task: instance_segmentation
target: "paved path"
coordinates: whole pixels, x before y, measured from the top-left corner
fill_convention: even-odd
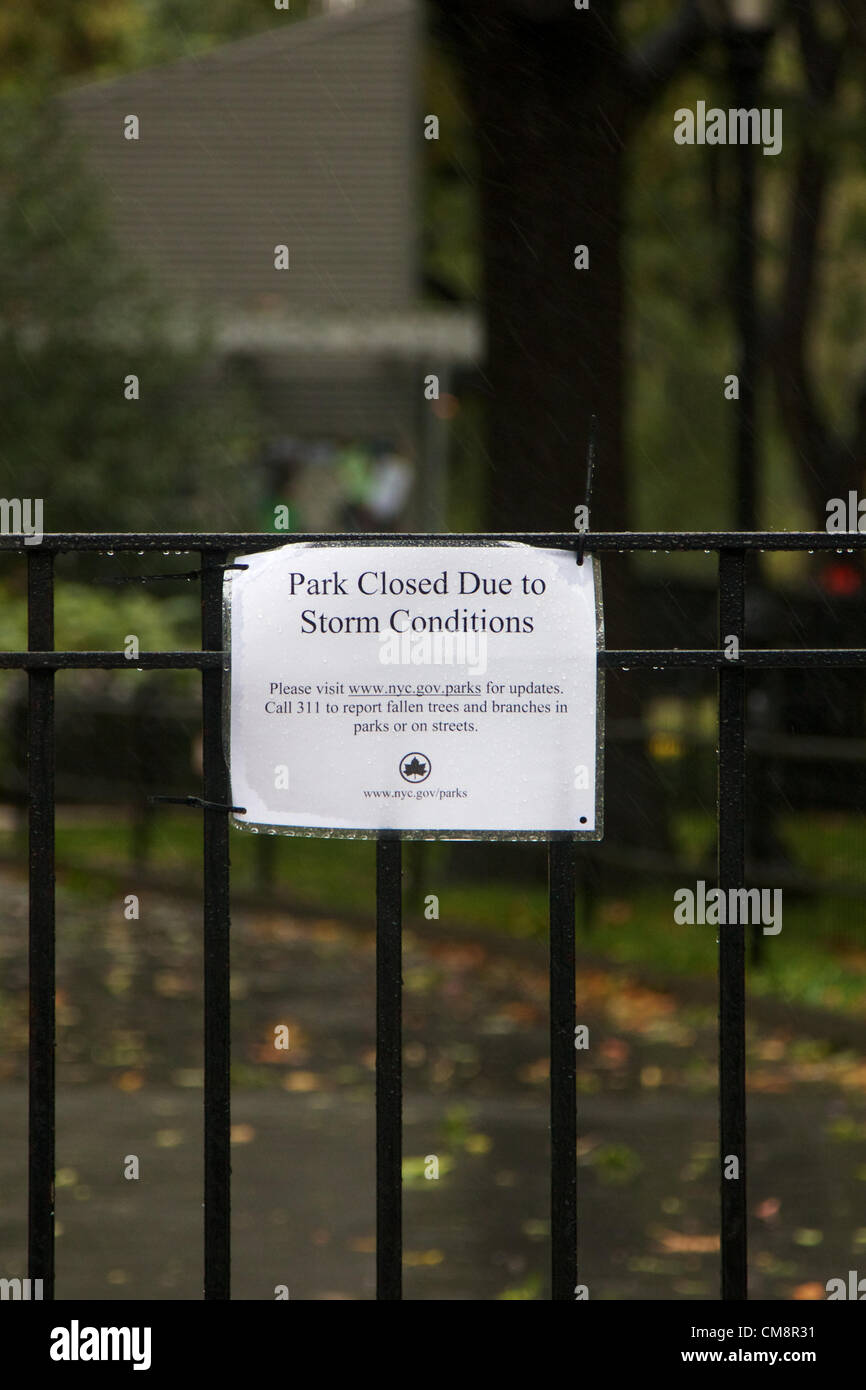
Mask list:
[[[58,1297],[197,1298],[201,1296],[201,1022],[199,924],[194,906],[148,895],[138,922],[126,922],[116,897],[88,903],[61,893],[59,950],[58,1139]],[[370,1298],[374,1292],[373,938],[338,921],[245,912],[233,924],[234,1029],[233,1238],[235,1297],[272,1299],[276,1284],[287,1284],[292,1298]],[[410,934],[404,957],[406,1090],[405,1285],[407,1298],[486,1299],[547,1297],[547,987],[544,953],[502,953],[489,941],[444,942],[430,930]],[[717,1297],[715,1015],[711,1006],[595,966],[578,974],[578,1017],[590,1027],[591,1051],[580,1054],[579,1147],[581,1276],[596,1299]],[[866,1266],[866,1059],[852,1051],[805,1039],[793,1020],[753,1030],[750,1047],[750,1192],[752,1296],[780,1299],[818,1295],[827,1279]],[[23,1270],[26,1134],[24,1072],[25,886],[6,875],[0,929],[0,1275],[19,1276]],[[138,1182],[122,1177],[127,1154],[141,1162]],[[289,1051],[273,1048],[274,1028],[289,1027]],[[439,1159],[438,1181],[422,1176],[428,1154]]]

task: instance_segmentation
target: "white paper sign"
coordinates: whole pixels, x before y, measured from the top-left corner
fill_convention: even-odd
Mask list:
[[[279,827],[291,833],[371,834],[388,829],[420,837],[527,836],[566,831],[588,838],[601,838],[598,750],[601,744],[597,659],[601,630],[595,561],[577,565],[574,553],[515,544],[346,546],[298,543],[242,558],[248,569],[227,572],[231,686],[229,763],[236,825]]]

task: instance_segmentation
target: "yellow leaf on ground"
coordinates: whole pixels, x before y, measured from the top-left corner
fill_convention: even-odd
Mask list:
[[[672,1253],[710,1253],[720,1250],[720,1238],[718,1234],[703,1235],[685,1234],[672,1231],[661,1231],[658,1237],[658,1244],[665,1250]]]
[[[282,1084],[285,1089],[292,1092],[311,1092],[319,1090],[321,1086],[321,1077],[317,1074],[306,1071],[298,1071],[287,1074],[284,1078]]]

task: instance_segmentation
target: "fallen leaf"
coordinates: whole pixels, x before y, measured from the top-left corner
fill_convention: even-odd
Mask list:
[[[375,1253],[376,1247],[376,1239],[375,1235],[369,1235],[351,1238],[347,1243],[347,1248],[355,1252],[369,1254]]]
[[[800,1228],[794,1232],[793,1239],[796,1244],[806,1247],[813,1247],[822,1243],[823,1239],[823,1232],[815,1229]]]
[[[657,1238],[662,1249],[672,1253],[710,1253],[720,1250],[720,1238],[718,1234],[702,1235],[691,1235],[669,1231],[661,1231]]]
[[[291,1092],[311,1092],[319,1090],[321,1085],[321,1077],[317,1074],[305,1071],[291,1072],[284,1077],[282,1084],[285,1089]]]
[[[161,1148],[171,1148],[176,1147],[183,1143],[184,1138],[182,1130],[166,1129],[156,1132],[155,1139],[156,1145]]]
[[[113,1084],[119,1089],[124,1092],[131,1093],[141,1089],[144,1083],[144,1078],[141,1072],[133,1071],[126,1071],[121,1073],[113,1078]]]
[[[826,1289],[824,1285],[816,1282],[809,1282],[796,1286],[791,1295],[792,1300],[797,1301],[816,1301],[825,1299],[826,1295]]]
[[[755,1214],[759,1219],[767,1221],[771,1220],[778,1214],[781,1204],[780,1199],[776,1198],[767,1198],[758,1205],[755,1210]]]

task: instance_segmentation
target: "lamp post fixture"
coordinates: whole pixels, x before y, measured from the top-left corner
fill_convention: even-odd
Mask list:
[[[736,488],[735,521],[737,529],[750,531],[758,528],[757,447],[757,390],[759,374],[759,331],[756,300],[755,148],[750,142],[736,145],[737,189],[732,274],[732,296],[739,351],[738,375],[739,392],[735,479]],[[722,7],[722,31],[728,58],[728,72],[734,103],[737,109],[758,110],[762,77],[768,45],[773,34],[774,0],[724,0]]]

